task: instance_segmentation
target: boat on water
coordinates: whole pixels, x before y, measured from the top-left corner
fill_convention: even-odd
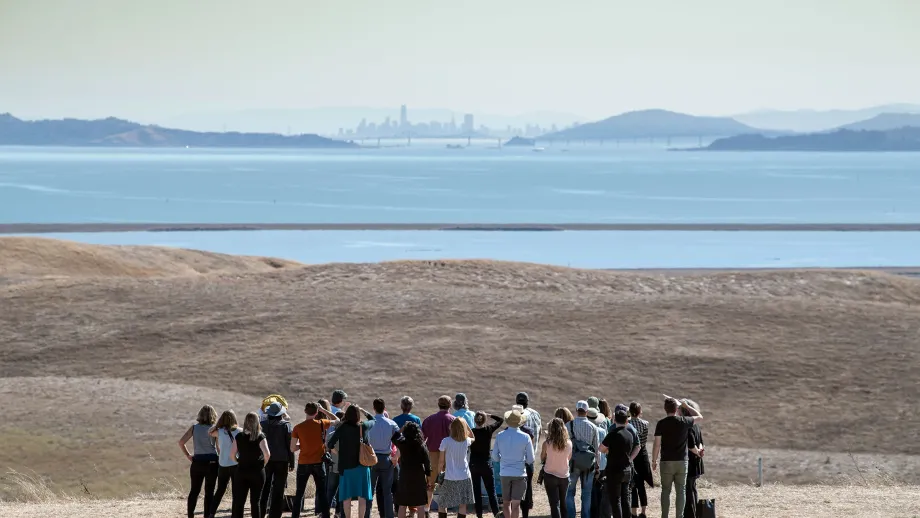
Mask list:
[[[465,147],[464,146],[457,144],[447,144],[446,147],[448,149],[462,149]]]
[[[541,152],[545,151],[545,148],[543,147],[535,147],[531,149],[533,150],[531,151],[536,152]]]

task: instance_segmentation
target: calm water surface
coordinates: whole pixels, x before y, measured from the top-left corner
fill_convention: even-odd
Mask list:
[[[218,232],[147,232],[46,234],[42,236],[99,244],[128,244],[172,246],[235,254],[274,256],[309,263],[344,262],[371,262],[401,259],[485,258],[589,268],[766,268],[876,266],[920,266],[920,233],[912,232],[628,232],[606,231],[583,232],[379,231],[222,231]]]
[[[358,223],[367,222],[524,222],[557,223],[566,222],[883,223],[920,221],[920,153],[677,153],[661,149],[573,146],[567,153],[556,147],[537,154],[527,149],[488,149],[484,147],[455,150],[431,147],[337,151],[146,149],[0,148],[0,223],[135,222],[241,223],[246,222]]]

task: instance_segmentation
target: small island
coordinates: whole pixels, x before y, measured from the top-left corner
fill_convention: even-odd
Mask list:
[[[893,152],[920,151],[920,127],[904,127],[885,131],[856,131],[843,129],[827,133],[816,133],[800,135],[768,137],[758,134],[750,134],[718,139],[706,147],[693,149],[690,151],[810,151],[833,152]]]
[[[154,125],[145,125],[112,117],[96,120],[69,119],[26,121],[7,114],[0,114],[0,145],[106,147],[175,147],[228,148],[358,148],[356,143],[331,139],[312,134],[284,135],[273,133],[209,132],[199,132],[166,128]]]

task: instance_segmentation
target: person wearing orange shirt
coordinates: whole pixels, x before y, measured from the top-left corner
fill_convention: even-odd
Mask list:
[[[314,403],[310,402],[305,405],[306,419],[294,427],[291,437],[290,448],[292,452],[299,452],[296,476],[296,494],[292,518],[299,518],[303,505],[304,496],[308,480],[312,475],[316,488],[326,488],[326,465],[331,463],[326,451],[325,440],[328,428],[339,421],[335,415]],[[316,514],[324,518],[330,518],[330,508],[325,495],[325,491],[317,491],[317,505]],[[321,413],[325,418],[318,418]]]

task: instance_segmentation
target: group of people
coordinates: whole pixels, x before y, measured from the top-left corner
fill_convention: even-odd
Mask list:
[[[384,399],[374,399],[372,413],[348,401],[347,393],[336,389],[330,401],[309,402],[304,406],[305,419],[294,426],[283,396],[269,395],[258,412],[247,413],[241,427],[233,410],[224,411],[219,418],[214,408],[206,405],[178,443],[190,462],[191,488],[188,499],[188,517],[193,516],[204,485],[204,518],[214,517],[228,486],[232,488],[232,518],[242,518],[248,499],[252,518],[280,518],[288,502],[293,518],[300,518],[308,481],[312,476],[316,489],[314,512],[323,518],[352,518],[352,502],[357,501],[358,518],[370,518],[372,501],[376,499],[379,518],[404,518],[413,513],[424,518],[435,508],[441,518],[455,508],[460,518],[472,511],[482,518],[486,503],[493,516],[528,518],[533,505],[534,484],[544,486],[553,518],[576,518],[576,493],[581,486],[581,518],[646,518],[647,486],[654,487],[653,471],[660,470],[662,518],[669,518],[671,493],[674,489],[676,517],[695,518],[696,479],[703,474],[704,447],[699,422],[703,418],[695,401],[665,397],[665,417],[655,425],[652,453],[647,450],[649,427],[638,402],[610,406],[605,400],[594,397],[576,402],[574,415],[568,408],[558,408],[544,431],[541,415],[531,407],[528,394],[520,392],[510,410],[498,415],[471,411],[465,393],[437,398],[438,411],[423,420],[413,413],[414,400],[407,396],[400,399],[400,413],[391,418]],[[288,474],[296,469],[294,501],[285,501]],[[541,459],[539,473],[535,473],[536,458]],[[193,441],[194,452],[188,452],[187,442]]]

